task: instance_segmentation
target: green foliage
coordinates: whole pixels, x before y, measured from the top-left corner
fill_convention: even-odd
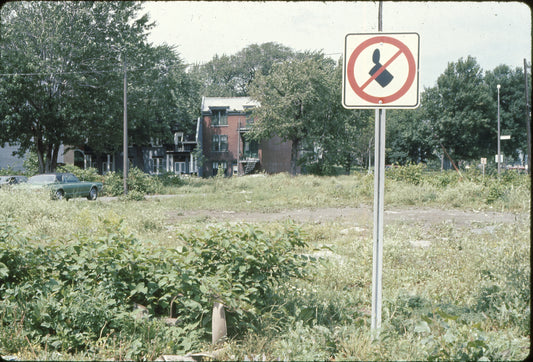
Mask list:
[[[99,174],[97,169],[92,167],[85,169],[72,165],[68,164],[67,165],[61,166],[59,172],[68,172],[73,174],[77,177],[82,181],[95,182],[103,182],[103,176]]]
[[[200,287],[204,300],[210,303],[217,301],[226,306],[234,321],[233,329],[241,333],[248,329],[256,329],[259,317],[270,308],[277,289],[281,283],[293,277],[301,278],[305,276],[305,266],[308,258],[293,253],[297,250],[306,247],[306,243],[300,230],[290,223],[283,230],[270,234],[246,225],[229,229],[224,227],[210,227],[206,231],[196,230],[187,234],[181,234],[180,238],[185,244],[182,252],[187,262],[187,269],[201,281]]]
[[[200,79],[201,85],[200,94],[206,96],[224,97],[245,96],[249,95],[249,86],[257,75],[268,75],[274,64],[294,57],[295,52],[291,49],[278,43],[269,42],[258,45],[258,44],[249,45],[233,55],[215,55],[211,60],[204,64],[192,67],[192,72]]]
[[[202,342],[210,328],[210,312],[214,301],[223,302],[234,317],[232,328],[241,332],[254,328],[260,315],[269,308],[277,286],[288,278],[304,276],[307,259],[293,253],[306,245],[298,228],[291,224],[274,234],[265,233],[245,225],[231,229],[213,228],[204,231],[198,230],[189,236],[179,236],[187,244],[183,248],[166,250],[156,247],[148,247],[122,231],[121,222],[109,221],[107,234],[99,237],[81,233],[68,240],[50,239],[43,240],[46,246],[38,246],[24,236],[9,219],[0,222],[0,294],[3,298],[0,313],[3,317],[0,330],[16,326],[42,346],[46,345],[58,351],[69,352],[91,348],[104,338],[132,339],[128,358],[146,358],[148,353],[154,354],[166,350],[172,353],[185,352]],[[168,327],[160,322],[141,322],[133,307],[135,303],[146,305],[152,317],[174,316],[178,318],[179,327]],[[11,353],[20,342],[6,342],[2,339],[1,349]],[[172,337],[180,337],[170,345],[152,344],[156,334],[162,343],[168,344]]]
[[[161,191],[163,186],[162,180],[157,177],[149,175],[137,168],[131,168],[128,173],[127,179],[128,195],[131,194],[131,196],[126,196],[127,199],[136,200],[144,199],[144,195],[157,193]],[[111,172],[104,176],[103,182],[104,184],[104,191],[107,195],[114,196],[119,196],[124,194],[124,188],[123,173]]]
[[[160,181],[161,181],[163,186],[168,187],[177,187],[181,186],[185,184],[185,182],[182,177],[171,172],[166,172],[159,176],[158,177]]]
[[[183,179],[179,197],[161,199],[60,203],[28,196],[25,192],[0,190],[0,260],[0,355],[16,354],[22,359],[86,359],[95,360],[154,359],[163,354],[181,354],[208,350],[212,306],[215,299],[225,304],[229,332],[222,359],[353,360],[522,360],[529,353],[530,293],[530,268],[529,175],[481,176],[476,170],[463,171],[461,180],[456,172],[401,171],[402,181],[387,176],[385,202],[396,210],[409,206],[409,215],[422,205],[435,208],[419,210],[424,220],[390,218],[385,227],[382,329],[376,341],[370,335],[370,311],[372,268],[372,217],[368,207],[373,201],[373,175],[365,173],[333,177],[275,175],[271,176],[212,179]],[[321,218],[295,224],[264,221],[259,211],[272,218],[279,211],[293,216],[305,210],[338,210],[339,218]],[[258,215],[254,224],[219,224],[216,217],[233,214],[237,221],[246,210]],[[507,188],[506,195],[487,204],[488,189],[498,184]],[[344,207],[358,207],[362,212],[353,221],[340,216]],[[491,215],[496,209],[514,211],[503,219]],[[457,219],[464,209],[482,212],[466,212],[476,221]],[[147,317],[134,310],[135,303],[148,307]],[[177,318],[177,326],[165,326],[163,317]],[[438,213],[435,207],[456,208]]]
[[[27,150],[34,150],[37,154],[38,172],[55,172],[61,145],[87,145],[98,155],[113,153],[120,147],[122,138],[123,78],[126,71],[130,85],[128,89],[128,113],[133,122],[129,123],[130,136],[135,144],[147,144],[152,137],[167,141],[171,136],[169,128],[178,119],[194,119],[199,99],[194,81],[185,73],[185,65],[173,48],[167,45],[153,46],[147,42],[148,31],[154,28],[147,15],[140,14],[143,5],[138,2],[13,2],[1,7],[0,47],[2,54],[0,69],[5,76],[0,78],[0,124],[3,131],[0,135],[0,143],[18,144],[21,155]]]
[[[252,97],[260,102],[261,106],[253,110],[254,126],[251,133],[255,139],[264,139],[277,135],[285,141],[291,141],[291,173],[296,174],[298,154],[305,141],[311,144],[319,134],[323,134],[328,124],[333,121],[334,115],[329,106],[333,91],[332,83],[335,78],[335,63],[320,53],[304,53],[294,59],[274,64],[271,72],[267,75],[257,75],[250,87],[250,93]]]
[[[409,163],[408,165],[395,167],[390,168],[386,174],[386,177],[389,177],[393,180],[400,181],[417,185],[421,183],[426,168],[425,164],[420,163],[418,164],[413,164]]]

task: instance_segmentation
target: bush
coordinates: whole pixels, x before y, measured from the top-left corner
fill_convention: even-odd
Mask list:
[[[422,180],[423,174],[426,168],[425,164],[420,163],[418,164],[410,164],[403,166],[394,167],[388,170],[386,176],[393,180],[409,183],[416,185],[420,184]]]
[[[103,182],[103,176],[98,174],[98,169],[90,167],[92,168],[83,169],[73,165],[68,164],[60,167],[59,172],[69,172],[73,174],[77,177],[82,181],[95,182]]]
[[[137,168],[131,168],[128,173],[128,178],[127,182],[128,192],[132,192],[136,195],[140,194],[144,195],[157,193],[161,191],[163,185],[161,180],[144,172]],[[122,195],[124,191],[122,174],[114,172],[107,173],[104,178],[104,193],[111,196],[117,196]]]
[[[278,285],[288,278],[303,276],[306,259],[294,254],[295,249],[306,245],[298,229],[291,225],[277,233],[265,233],[244,225],[231,228],[211,228],[180,237],[187,243],[183,250],[148,247],[130,235],[124,235],[120,222],[108,221],[108,234],[98,237],[92,235],[79,235],[67,240],[52,239],[42,240],[45,247],[37,246],[8,221],[0,221],[0,332],[5,333],[9,329],[23,324],[23,333],[39,344],[61,351],[90,350],[103,336],[127,339],[131,342],[129,358],[141,358],[149,352],[159,353],[170,345],[173,353],[198,346],[210,332],[211,312],[214,300],[222,302],[235,320],[233,328],[242,331],[253,329],[258,317],[267,310]],[[152,317],[174,316],[178,318],[180,329],[173,329],[155,321],[141,322],[133,310],[134,303],[146,306]],[[6,340],[2,334],[0,350],[12,353],[18,344]],[[161,344],[153,346],[155,335],[159,336]],[[178,342],[169,340],[170,336],[179,336]]]
[[[188,269],[201,281],[200,290],[209,306],[214,301],[218,301],[227,307],[228,311],[235,321],[234,328],[241,331],[255,328],[260,316],[270,308],[277,287],[284,281],[292,277],[303,277],[307,258],[293,253],[296,248],[303,248],[307,245],[302,238],[301,231],[289,223],[283,232],[269,234],[245,225],[230,228],[212,227],[204,231],[198,230],[187,235],[180,235],[180,239],[185,242],[183,253]]]

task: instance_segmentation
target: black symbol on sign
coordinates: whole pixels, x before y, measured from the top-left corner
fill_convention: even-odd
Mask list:
[[[392,74],[385,69],[384,69],[381,74],[378,75],[375,79],[383,88],[387,86],[392,80],[394,78]],[[370,70],[369,74],[372,76],[383,66],[380,62],[380,53],[379,49],[376,49],[373,53],[372,59],[375,66]]]

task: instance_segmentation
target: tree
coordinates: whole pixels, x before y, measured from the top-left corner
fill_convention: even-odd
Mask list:
[[[487,71],[485,75],[485,82],[490,91],[493,104],[495,105],[493,118],[497,121],[497,85],[501,84],[500,93],[500,119],[501,135],[511,135],[511,141],[500,141],[502,153],[514,159],[518,158],[518,153],[527,154],[527,141],[526,122],[524,114],[525,104],[525,99],[524,95],[525,89],[523,69],[519,68],[512,69],[506,65],[500,65],[491,71]],[[494,142],[491,149],[494,155],[497,151],[497,146]],[[494,127],[493,132],[497,132],[496,123],[493,123]]]
[[[320,126],[315,131],[312,137],[315,144],[319,146],[320,153],[310,160],[317,159],[311,170],[315,173],[322,174],[336,174],[334,166],[341,166],[348,175],[352,166],[358,163],[362,166],[367,160],[373,134],[373,112],[369,110],[350,110],[343,107],[341,101],[343,66],[342,57],[338,62],[333,76],[325,80],[328,82],[327,87],[323,89],[320,102],[324,108],[324,115],[321,120]]]
[[[335,62],[320,53],[304,53],[291,60],[274,64],[268,75],[257,75],[251,85],[250,90],[251,97],[260,102],[261,106],[254,110],[254,126],[251,134],[257,139],[264,139],[276,135],[285,141],[291,141],[291,173],[296,175],[298,163],[298,156],[304,141],[308,140],[312,142],[328,122],[332,121],[331,103],[327,94],[331,91],[330,80],[334,78]]]
[[[422,117],[432,129],[435,144],[443,146],[454,160],[470,160],[484,157],[491,152],[495,140],[494,125],[494,103],[488,87],[484,81],[482,70],[473,57],[469,56],[465,59],[461,58],[456,62],[451,62],[443,74],[438,78],[436,87],[426,89],[422,105]]]
[[[435,157],[434,151],[436,146],[432,131],[432,126],[427,118],[424,118],[423,105],[419,108],[414,110],[391,110],[387,112],[387,160],[391,163],[405,164],[411,162],[415,163],[426,162]],[[425,100],[425,93],[422,93],[422,99]]]
[[[147,15],[139,17],[141,3],[127,2],[12,2],[1,8],[2,32],[0,42],[1,57],[0,98],[0,125],[7,131],[0,134],[0,144],[18,144],[20,154],[34,148],[38,156],[40,172],[53,172],[56,167],[60,145],[89,145],[95,152],[114,152],[122,145],[123,79],[125,68],[129,76],[131,109],[128,114],[132,120],[132,137],[138,142],[144,142],[152,132],[162,134],[170,119],[175,120],[186,105],[175,107],[182,94],[172,94],[182,80],[183,66],[171,48],[165,46],[155,48],[146,43],[147,32],[152,28]]]
[[[295,52],[289,48],[280,44],[273,42],[269,42],[260,45],[254,44],[247,46],[237,53],[233,55],[215,55],[212,60],[202,65],[194,65],[193,71],[203,82],[203,95],[208,96],[230,97],[239,96],[247,96],[249,93],[249,87],[256,75],[261,74],[267,76],[274,64],[294,57]]]

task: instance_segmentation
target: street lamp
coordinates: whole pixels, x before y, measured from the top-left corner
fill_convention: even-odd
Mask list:
[[[497,87],[497,98],[498,102],[497,119],[497,148],[498,156],[497,154],[498,171],[498,175],[500,175],[500,163],[501,159],[500,140],[500,88],[500,84],[498,84]]]

